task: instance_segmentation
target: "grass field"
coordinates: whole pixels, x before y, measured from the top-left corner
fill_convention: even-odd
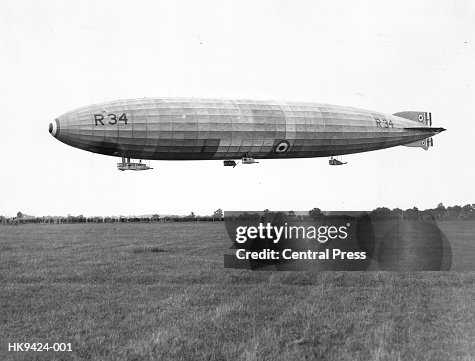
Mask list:
[[[256,272],[223,268],[226,233],[223,223],[165,223],[161,224],[104,224],[0,226],[1,308],[0,329],[1,359],[144,360],[292,360],[475,360],[475,272],[423,272],[415,273],[357,272],[326,272],[315,274],[300,272]],[[466,222],[445,222],[440,226],[452,242],[454,258],[474,250],[475,223]],[[69,353],[23,353],[5,352],[7,342],[36,342],[71,342],[73,351]]]

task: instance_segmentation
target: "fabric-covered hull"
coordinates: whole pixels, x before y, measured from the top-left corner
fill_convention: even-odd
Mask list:
[[[54,122],[54,136],[68,145],[96,153],[121,157],[144,159],[173,160],[239,159],[247,154],[256,159],[318,157],[356,153],[386,148],[411,143],[429,136],[427,132],[414,130],[410,131],[404,128],[420,126],[412,120],[386,114],[348,107],[323,104],[267,101],[206,99],[176,99],[146,98],[110,102],[76,109],[61,116]]]

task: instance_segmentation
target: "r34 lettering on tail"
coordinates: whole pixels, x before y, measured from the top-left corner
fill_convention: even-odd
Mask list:
[[[119,123],[120,122],[124,122],[122,123],[127,124],[128,120],[126,114],[127,113],[122,113],[120,116],[114,113],[110,113],[106,115],[100,114],[94,114],[94,118],[95,126],[99,126],[98,125],[102,126],[106,123],[111,125],[115,125]]]

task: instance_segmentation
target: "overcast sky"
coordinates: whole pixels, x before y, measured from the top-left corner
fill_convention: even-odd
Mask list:
[[[157,213],[162,214],[209,214],[218,208],[225,210],[306,210],[316,207],[326,210],[369,210],[378,206],[423,208],[475,202],[473,152],[475,56],[475,6],[472,0],[433,1],[255,1],[20,1],[3,2],[0,14],[0,102],[2,111],[0,145],[3,163],[0,172],[0,214],[10,216],[19,211],[33,215],[125,215]],[[144,172],[119,172],[116,167],[117,158],[94,154],[70,147],[53,138],[48,132],[48,125],[56,116],[78,107],[118,98],[187,96],[312,101],[352,106],[389,113],[407,110],[432,111],[433,125],[449,129],[434,138],[434,147],[427,151],[417,148],[398,147],[380,151],[345,156],[346,166],[330,167],[327,158],[287,160],[263,160],[258,164],[224,168],[221,161],[151,161],[155,170]]]

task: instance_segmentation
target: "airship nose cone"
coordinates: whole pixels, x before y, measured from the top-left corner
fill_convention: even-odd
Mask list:
[[[58,136],[60,127],[59,126],[59,121],[60,120],[56,119],[54,121],[49,124],[49,133],[55,137],[57,138]]]

